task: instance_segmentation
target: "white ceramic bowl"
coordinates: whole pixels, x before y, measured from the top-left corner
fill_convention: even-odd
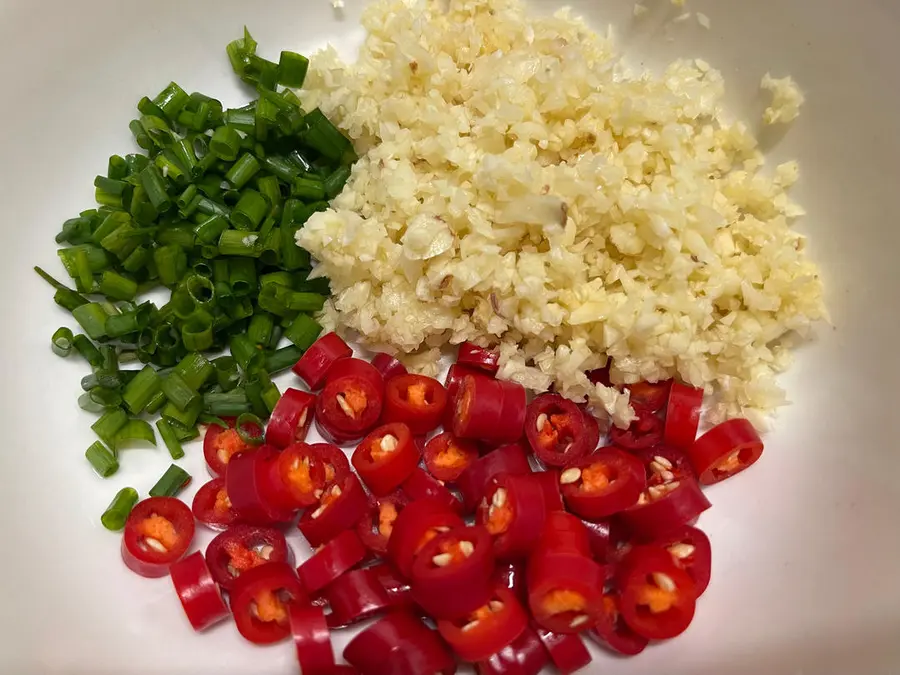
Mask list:
[[[900,5],[894,0],[688,0],[688,11],[704,11],[713,21],[708,32],[691,20],[666,28],[675,11],[666,0],[646,0],[653,12],[638,23],[632,19],[632,0],[573,0],[574,8],[599,28],[614,22],[628,57],[654,67],[678,56],[701,56],[725,73],[731,111],[753,122],[764,106],[757,87],[762,73],[792,74],[809,96],[801,118],[786,134],[761,136],[775,159],[799,157],[804,174],[795,194],[810,212],[799,227],[810,235],[810,252],[823,265],[834,326],[823,325],[783,381],[794,404],[783,410],[767,440],[767,455],[751,472],[708,491],[715,507],[701,520],[714,546],[713,582],[685,636],[626,661],[599,655],[590,672],[673,675],[875,673],[900,673],[900,531],[898,525],[900,414],[895,410],[900,338],[897,200],[900,189],[900,77]],[[228,625],[199,636],[190,630],[169,581],[138,578],[120,563],[119,538],[100,527],[99,516],[118,487],[134,485],[145,492],[169,463],[165,450],[130,450],[118,475],[104,482],[84,462],[91,418],[75,406],[83,365],[51,356],[48,336],[68,318],[51,302],[51,292],[29,269],[37,263],[59,272],[52,239],[62,221],[92,203],[91,179],[105,169],[107,157],[133,147],[127,126],[137,100],[175,79],[187,89],[213,93],[232,106],[248,99],[225,59],[224,46],[246,23],[271,57],[283,48],[307,52],[331,42],[349,57],[363,38],[357,20],[363,0],[349,0],[342,16],[325,0],[190,0],[0,0],[0,184],[3,245],[0,249],[0,352],[2,359],[0,530],[0,673],[296,673],[291,646],[253,648]],[[205,474],[199,447],[191,447],[185,465],[200,480]],[[558,7],[558,0],[534,2],[542,12]]]

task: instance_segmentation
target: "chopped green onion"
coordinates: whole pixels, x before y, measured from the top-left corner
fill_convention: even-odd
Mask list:
[[[212,137],[209,142],[209,151],[218,158],[225,161],[236,161],[239,152],[241,140],[239,134],[233,127],[223,126],[216,129]]]
[[[270,314],[262,312],[257,312],[251,319],[247,332],[249,339],[258,346],[264,346],[268,344],[275,326],[275,322],[273,318]]]
[[[116,451],[136,441],[144,441],[154,446],[156,445],[156,438],[152,427],[147,421],[140,419],[130,419],[117,431],[113,445]]]
[[[341,133],[325,115],[318,108],[307,114],[305,120],[308,127],[303,136],[305,145],[319,152],[327,159],[335,162],[348,163],[355,161],[356,157],[349,139]]]
[[[128,410],[133,414],[139,414],[144,411],[150,402],[161,389],[161,379],[152,366],[146,365],[137,376],[128,383],[122,394],[122,398]]]
[[[178,374],[191,389],[200,390],[215,373],[215,366],[202,354],[196,352],[192,352],[184,357],[172,372]]]
[[[264,438],[264,424],[259,417],[251,413],[243,413],[238,416],[235,424],[235,428],[242,441],[249,445],[262,445]],[[245,430],[245,426],[251,427]]]
[[[166,471],[156,484],[150,489],[149,494],[152,497],[176,497],[192,480],[191,475],[173,463]]]
[[[126,278],[110,270],[103,271],[99,287],[100,292],[108,297],[118,300],[132,300],[136,297],[138,284],[134,281]]]
[[[291,195],[299,199],[306,201],[315,201],[323,199],[326,195],[325,186],[322,180],[313,178],[298,177],[291,183]]]
[[[301,171],[294,163],[283,157],[270,155],[260,160],[264,168],[280,180],[286,183],[291,184],[295,179],[299,177]]]
[[[215,201],[211,198],[207,197],[202,197],[197,207],[197,211],[202,214],[209,216],[214,215],[220,215],[226,218],[230,216],[231,209],[225,205]]]
[[[170,420],[169,423],[172,428],[177,439],[182,443],[195,439],[199,437],[199,432],[196,426],[186,427],[177,422]]]
[[[324,187],[326,195],[329,199],[335,198],[343,189],[351,174],[351,169],[347,166],[341,166],[329,175],[324,181]]]
[[[162,390],[170,404],[176,406],[180,411],[184,411],[196,402],[200,397],[199,393],[188,385],[184,378],[178,373],[173,371],[166,378],[162,380],[161,386]]]
[[[270,206],[268,200],[261,194],[257,191],[252,189],[245,189],[241,195],[240,199],[232,211],[231,216],[231,223],[239,230],[251,231],[256,230],[268,211]]]
[[[215,214],[210,216],[198,225],[195,231],[198,240],[203,243],[210,244],[214,244],[218,242],[222,233],[229,228],[229,222],[222,214]]]
[[[164,418],[156,421],[156,427],[168,450],[172,459],[176,460],[184,457],[184,450],[172,426]]]
[[[265,360],[265,369],[270,375],[278,373],[294,366],[298,360],[302,357],[304,351],[293,345],[289,345],[268,354]]]
[[[228,256],[237,256],[243,258],[254,258],[259,257],[261,250],[257,245],[259,238],[257,234],[247,233],[246,231],[236,230],[226,230],[222,232],[218,242],[218,248],[221,255]]]
[[[89,338],[82,334],[74,336],[73,345],[76,351],[94,368],[98,367],[102,362],[102,356],[97,348]]]
[[[87,412],[96,413],[103,413],[112,408],[117,408],[121,406],[123,402],[122,397],[117,390],[97,387],[80,395],[78,399],[78,404],[81,409]]]
[[[92,303],[88,303],[77,307],[72,311],[73,316],[89,337],[95,340],[106,337],[106,322],[109,317],[103,306],[98,303]]]
[[[173,120],[177,119],[178,114],[188,103],[190,99],[189,95],[180,87],[175,82],[171,82],[164,90],[153,99],[153,104],[158,107],[161,111],[168,119]]]
[[[203,351],[211,348],[214,343],[213,324],[208,314],[204,312],[200,313],[200,317],[188,319],[182,328],[182,340],[185,348],[194,351]]]
[[[137,491],[130,487],[127,487],[120,490],[116,495],[101,517],[101,522],[104,527],[111,531],[118,531],[123,529],[129,515],[134,507],[137,503],[139,498]]]
[[[172,202],[167,193],[166,188],[165,181],[159,170],[155,165],[151,164],[146,167],[140,174],[142,185],[150,202],[159,213],[164,213],[172,207]]]
[[[153,255],[153,259],[156,265],[159,275],[160,281],[165,285],[170,287],[176,285],[187,269],[187,259],[186,254],[183,248],[174,244],[170,244],[156,249]]]
[[[251,412],[251,407],[247,397],[246,392],[240,389],[227,392],[210,392],[204,395],[204,411],[210,414],[218,416],[232,417]]]
[[[96,441],[85,451],[85,456],[98,475],[104,478],[108,478],[119,470],[119,464],[114,454],[105,446],[100,441]]]
[[[245,153],[234,164],[228,171],[225,176],[226,180],[236,189],[240,190],[261,168],[257,159],[251,153]]]
[[[109,446],[114,448],[117,433],[124,427],[129,420],[127,415],[124,410],[117,408],[108,411],[95,422],[91,427],[98,437],[102,440]]]
[[[322,326],[308,315],[300,314],[293,321],[285,332],[285,336],[295,345],[300,349],[305,351],[314,343],[319,336],[322,330]]]
[[[310,268],[310,256],[308,252],[296,245],[296,234],[302,226],[290,223],[286,224],[282,222],[281,229],[281,251],[282,267],[287,270],[291,271]]]
[[[66,327],[59,327],[54,333],[51,339],[51,347],[53,352],[59,356],[66,357],[70,354],[73,348],[74,336],[70,329]]]
[[[299,89],[303,86],[309,66],[309,62],[307,58],[299,54],[288,51],[282,51],[281,54],[277,72],[278,84]]]
[[[185,428],[190,428],[195,425],[198,417],[202,410],[203,402],[201,397],[198,397],[195,403],[184,410],[181,410],[171,402],[167,402],[162,411],[162,417],[171,423],[179,425]]]
[[[256,266],[252,260],[244,258],[237,258],[230,261],[229,272],[229,281],[233,294],[237,297],[241,297],[250,295],[256,292],[258,285]]]
[[[232,356],[240,367],[246,371],[251,361],[259,352],[256,346],[246,334],[233,335],[229,342],[229,346]]]

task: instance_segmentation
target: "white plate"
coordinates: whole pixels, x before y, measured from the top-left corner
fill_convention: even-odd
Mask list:
[[[591,672],[691,674],[755,673],[759,674],[900,673],[900,535],[897,528],[900,418],[895,409],[900,333],[897,305],[900,234],[895,215],[898,194],[900,7],[895,0],[688,0],[688,11],[704,11],[713,21],[709,32],[692,20],[665,28],[677,11],[665,0],[646,0],[652,14],[634,23],[631,0],[578,0],[571,3],[598,28],[613,20],[629,58],[655,66],[677,56],[702,56],[725,72],[731,111],[755,123],[764,105],[757,89],[762,73],[793,74],[809,96],[802,117],[781,139],[763,135],[775,158],[799,157],[804,173],[796,194],[810,213],[801,226],[825,272],[834,327],[821,326],[817,343],[805,347],[784,382],[794,403],[779,416],[762,463],[739,479],[709,490],[715,507],[701,520],[714,546],[713,583],[686,635],[627,662],[599,656]],[[114,479],[97,479],[83,459],[92,419],[75,406],[84,365],[51,356],[48,336],[68,318],[52,304],[51,292],[29,269],[36,263],[60,273],[52,240],[63,220],[92,204],[92,178],[105,170],[107,157],[133,148],[127,125],[142,94],[154,95],[172,78],[189,90],[203,90],[234,106],[249,98],[231,73],[223,48],[247,23],[269,57],[284,49],[307,51],[332,41],[348,56],[363,38],[357,20],[362,1],[350,0],[341,21],[326,0],[199,0],[115,1],[1,0],[0,5],[0,194],[4,246],[0,250],[0,352],[3,356],[0,527],[4,549],[0,557],[0,673],[296,673],[290,644],[260,650],[242,641],[230,624],[198,636],[190,630],[168,579],[145,580],[127,571],[119,559],[119,538],[100,527],[99,516],[118,487],[133,485],[145,493],[169,463],[165,449],[129,451]],[[201,482],[205,475],[199,446],[191,446],[184,466]],[[561,3],[547,0],[535,4],[548,11]]]

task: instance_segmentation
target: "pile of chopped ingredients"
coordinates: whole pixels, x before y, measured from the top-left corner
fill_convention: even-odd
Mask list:
[[[529,17],[519,0],[455,0],[448,3],[377,0],[363,14],[368,36],[355,65],[345,65],[331,49],[311,58],[309,97],[349,135],[361,155],[346,189],[326,211],[314,215],[296,238],[320,262],[314,273],[330,277],[333,296],[325,305],[325,328],[352,329],[370,346],[421,355],[404,361],[418,372],[434,374],[436,346],[468,340],[499,349],[502,376],[537,391],[554,390],[573,400],[587,399],[622,427],[634,418],[626,391],[591,382],[585,373],[611,363],[611,380],[619,384],[676,378],[709,392],[711,421],[745,415],[762,428],[767,414],[786,400],[774,377],[789,365],[786,334],[806,335],[811,322],[826,317],[818,268],[804,255],[804,238],[790,227],[803,212],[785,193],[798,178],[797,162],[788,162],[765,174],[755,139],[745,124],[729,120],[722,112],[723,77],[702,60],[674,62],[662,76],[630,72],[617,56],[612,43],[563,10],[551,17]],[[791,80],[767,77],[762,85],[776,95],[765,121],[788,121],[796,117],[803,99]]]
[[[288,388],[275,406],[267,426],[239,417],[208,426],[203,450],[212,480],[198,490],[190,508],[177,498],[186,476],[175,476],[140,504],[133,489],[123,490],[102,518],[110,529],[124,528],[121,554],[128,568],[145,577],[170,576],[189,622],[197,632],[232,618],[240,634],[255,645],[293,639],[302,675],[452,675],[461,663],[472,663],[481,675],[536,675],[549,663],[564,675],[586,668],[593,661],[582,636],[619,655],[638,655],[650,642],[672,639],[687,629],[711,575],[711,545],[694,523],[711,506],[701,488],[736,475],[760,458],[764,446],[747,419],[728,420],[696,438],[703,391],[675,382],[633,385],[631,394],[641,423],[625,431],[614,428],[603,448],[598,420],[584,407],[552,392],[531,399],[522,385],[497,378],[499,354],[464,342],[444,382],[410,372],[395,358],[378,352],[371,362],[353,357],[353,350],[333,331],[316,340],[292,368],[308,390]],[[295,524],[314,553],[296,568],[283,529]],[[342,652],[346,664],[336,664],[332,633],[370,619],[377,620],[354,636]],[[195,521],[219,532],[205,550],[186,556],[195,534]],[[312,424],[327,443],[306,443]],[[350,461],[338,445],[354,445]]]

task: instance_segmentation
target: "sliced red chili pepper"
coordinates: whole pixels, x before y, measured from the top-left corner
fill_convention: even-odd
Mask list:
[[[680,531],[649,545],[652,548],[665,549],[671,556],[676,566],[686,571],[695,583],[698,598],[704,593],[710,583],[712,557],[709,539],[704,532],[694,527],[688,526]],[[635,546],[630,549],[627,554],[642,548],[644,546]]]
[[[587,455],[596,450],[599,444],[601,433],[599,420],[589,410],[581,408],[584,420],[584,431],[588,450]]]
[[[367,512],[357,525],[357,533],[360,539],[369,550],[377,555],[384,555],[387,550],[388,542],[391,536],[394,524],[399,514],[409,501],[402,491],[398,491],[381,497],[370,497]]]
[[[595,627],[586,632],[586,635],[599,645],[619,654],[627,656],[633,656],[642,652],[649,643],[648,639],[632,631],[622,618],[620,610],[620,600],[617,594],[606,594],[603,599],[604,605],[604,611],[600,620]]]
[[[590,557],[591,551],[589,534],[583,522],[575,516],[563,511],[551,511],[546,516],[535,550],[537,552],[564,553],[579,556]]]
[[[381,373],[385,382],[394,377],[407,374],[408,370],[401,362],[392,356],[383,352],[379,352],[374,355],[371,361],[372,366]]]
[[[589,446],[592,436],[588,431],[584,412],[573,402],[557,394],[546,393],[538,396],[528,405],[525,424],[525,434],[534,453],[547,466],[567,466],[595,449]]]
[[[424,546],[414,560],[410,576],[413,599],[430,615],[438,619],[454,619],[466,616],[489,601],[493,588],[491,582],[495,560],[490,536],[483,527],[462,526],[438,535]]]
[[[413,434],[420,435],[427,434],[439,426],[444,415],[448,401],[446,390],[437,380],[421,375],[407,374],[394,377],[385,386],[385,398],[383,414],[383,422],[402,422],[409,426]]]
[[[231,590],[237,578],[248,570],[270,562],[283,562],[288,564],[292,562],[292,553],[282,532],[274,528],[243,525],[235,525],[212,539],[206,550],[206,562],[215,581],[226,590]]]
[[[666,444],[678,449],[687,450],[695,441],[698,429],[704,393],[702,389],[698,389],[673,381],[666,410],[664,438]]]
[[[304,589],[309,595],[313,595],[361,562],[367,555],[367,550],[354,530],[346,530],[324,545],[297,568],[297,574]]]
[[[402,492],[411,501],[422,499],[432,499],[440,502],[455,512],[462,513],[464,509],[462,502],[440,481],[433,477],[421,468],[416,467],[401,487]]]
[[[717,425],[697,439],[688,449],[688,455],[701,484],[712,485],[732,476],[751,466],[761,457],[764,446],[752,424],[745,419],[732,419]]]
[[[294,602],[288,610],[289,622],[301,675],[334,675],[335,659],[330,632],[323,609],[319,607],[311,606],[305,607]]]
[[[483,375],[467,375],[463,379],[453,403],[452,431],[460,438],[469,438],[491,443],[509,443],[517,441],[522,435],[527,403],[524,387],[515,383],[491,379]]]
[[[544,502],[547,512],[554,511],[560,511],[565,509],[561,492],[559,479],[560,471],[556,469],[547,469],[549,470],[534,472],[533,474],[534,478],[541,487],[543,494]]]
[[[537,544],[547,515],[543,488],[536,474],[499,474],[492,479],[476,514],[476,522],[486,528],[493,538],[495,555],[502,559],[523,557],[532,551]]]
[[[456,671],[455,660],[436,632],[426,627],[421,620],[406,611],[396,611],[381,619],[371,626],[357,634],[347,645],[343,653],[344,658],[364,675],[453,675]]]
[[[628,428],[623,430],[613,425],[609,431],[609,439],[612,444],[630,451],[639,450],[655,447],[661,443],[663,438],[663,421],[654,414],[641,412],[638,418],[631,422]]]
[[[663,445],[659,445],[652,448],[634,451],[632,454],[642,460],[646,468],[647,486],[658,486],[676,480],[680,480],[684,478],[696,478],[687,456],[683,451]]]
[[[481,501],[484,495],[484,491],[493,477],[500,473],[519,474],[530,473],[531,469],[526,452],[522,445],[517,443],[502,446],[475,460],[459,477],[457,485],[463,498],[463,502],[467,511],[474,510]]]
[[[443,432],[429,440],[425,446],[424,453],[424,462],[428,472],[437,479],[443,481],[455,481],[466,468],[478,458],[479,454],[478,448],[474,441],[456,438],[451,432]]]
[[[665,408],[672,384],[671,379],[656,383],[643,381],[622,386],[624,390],[630,392],[630,403],[637,414],[654,414]]]
[[[324,464],[326,485],[343,479],[352,472],[349,459],[343,450],[333,444],[325,443],[309,444],[308,450],[316,460]]]
[[[319,501],[319,507],[307,509],[299,520],[298,527],[312,547],[317,547],[329,541],[345,530],[353,529],[365,514],[367,507],[367,496],[355,474],[349,474],[326,489]]]
[[[525,563],[519,560],[499,562],[495,571],[493,579],[495,586],[501,586],[511,591],[522,603],[527,603],[527,589],[525,571]]]
[[[487,659],[477,664],[477,671],[479,675],[538,675],[549,661],[549,656],[539,637],[532,628],[526,627],[522,634],[511,644],[505,647]]]
[[[463,519],[445,504],[435,499],[420,499],[411,502],[403,509],[394,524],[393,531],[388,544],[388,556],[403,576],[409,578],[414,560],[424,546],[439,534],[463,525]]]
[[[527,574],[530,606],[535,622],[553,632],[568,634],[586,630],[598,622],[602,608],[603,589],[608,577],[607,569],[585,556],[539,550],[529,558]]]
[[[138,503],[131,512],[125,523],[121,547],[121,555],[126,566],[140,576],[152,578],[164,576],[169,573],[170,566],[184,556],[192,541],[195,529],[193,514],[184,503],[174,497],[151,497]]]
[[[484,660],[513,642],[524,632],[528,623],[528,617],[521,604],[512,592],[505,588],[497,587],[489,601],[467,616],[454,620],[442,619],[437,622],[437,627],[440,634],[462,660],[472,662]]]
[[[231,607],[238,631],[247,640],[256,644],[271,644],[287,638],[291,632],[289,617],[290,605],[296,603],[306,603],[307,599],[293,569],[285,562],[270,562],[248,570],[238,577],[231,593]]]
[[[485,376],[485,374],[477,369],[464,366],[460,364],[452,364],[448,370],[444,385],[448,395],[448,407],[447,411],[448,418],[444,426],[449,427],[453,412],[455,398],[458,392],[464,378],[469,375]]]
[[[590,653],[584,644],[580,636],[571,634],[561,634],[550,631],[535,624],[535,630],[549,654],[552,661],[561,675],[570,675],[590,664],[592,660]]]
[[[322,336],[309,348],[292,368],[293,372],[303,380],[312,391],[320,388],[330,367],[337,361],[352,356],[352,349],[338,336],[333,332]]]
[[[675,564],[670,554],[664,549],[652,547],[641,547],[633,550],[621,564],[617,573],[618,584],[621,589],[620,610],[624,620],[630,628],[638,634],[649,639],[658,640],[671,639],[685,631],[693,619],[697,596],[696,587],[690,576]]]
[[[635,504],[646,487],[645,468],[641,460],[614,447],[601,449],[575,463],[560,473],[561,491],[566,504],[572,512],[585,519],[594,520],[608,517]]]
[[[277,460],[270,465],[271,472],[269,476],[267,493],[273,502],[283,509],[294,510],[315,504],[328,483],[326,476],[326,465],[320,458],[319,454],[305,443],[294,443],[279,453]],[[334,472],[332,467],[332,477]]]
[[[588,533],[591,552],[594,559],[603,564],[613,562],[611,558],[611,550],[614,545],[612,539],[612,531],[609,521],[605,520],[590,521],[584,520],[582,522]]]
[[[348,359],[335,365],[332,371],[339,370],[339,376],[333,376],[330,372],[325,387],[317,399],[315,421],[320,434],[327,440],[337,443],[346,443],[359,440],[376,425],[381,415],[384,395],[384,386],[380,373],[363,361],[356,359]]]
[[[170,576],[185,613],[195,631],[202,631],[226,619],[230,613],[221,593],[210,572],[202,553],[198,551],[170,566]]]
[[[586,375],[592,384],[600,384],[607,387],[612,386],[610,377],[611,361],[604,368],[596,369],[586,372]]]
[[[277,402],[266,427],[265,437],[266,443],[279,448],[285,448],[294,443],[303,442],[313,421],[316,399],[315,395],[292,388],[288,388]]]
[[[234,455],[254,449],[254,446],[250,445],[244,441],[233,427],[227,429],[217,424],[210,424],[207,428],[204,438],[203,449],[205,459],[210,473],[213,477],[225,475],[228,463]],[[256,424],[246,423],[242,426],[254,435],[262,435],[262,430]],[[233,421],[228,422],[233,425]]]
[[[219,477],[213,479],[202,486],[193,498],[191,510],[196,520],[213,530],[223,530],[236,522],[237,515],[233,508],[225,487],[225,478]]]
[[[458,354],[457,363],[463,366],[483,371],[491,375],[495,375],[499,369],[499,353],[486,349],[467,341],[460,344]]]
[[[386,495],[395,490],[406,480],[419,463],[420,455],[408,425],[398,422],[380,426],[365,437],[352,455],[352,463],[361,478],[373,494],[377,496]]]
[[[330,628],[342,628],[370,618],[379,613],[406,606],[413,606],[408,585],[404,585],[388,567],[384,564],[367,568],[350,571],[340,577],[326,588],[324,594],[332,612],[326,617]]]
[[[258,525],[268,525],[273,523],[288,522],[293,518],[294,510],[278,502],[271,488],[273,472],[278,469],[279,453],[274,447],[264,445],[251,452],[244,452],[234,456],[229,463],[226,475],[226,490],[239,522]]]

